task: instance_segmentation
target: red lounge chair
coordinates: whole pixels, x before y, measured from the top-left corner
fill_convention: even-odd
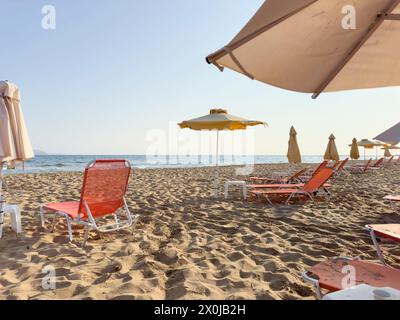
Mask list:
[[[324,161],[310,173],[306,174],[305,175],[300,177],[302,181],[307,181],[313,177],[315,175],[322,169],[328,166],[328,161]]]
[[[347,173],[345,169],[345,165],[348,163],[349,159],[350,158],[346,158],[345,160],[338,162],[340,163],[338,167],[336,168],[338,169],[334,169],[334,172],[336,176],[338,176],[343,172]]]
[[[400,242],[400,224],[383,224],[379,225],[367,225],[366,227],[370,234],[374,245],[376,249],[379,258],[382,263],[382,264],[386,265],[379,243],[378,238],[383,238],[398,242]]]
[[[253,177],[249,178],[251,179],[253,183],[262,183],[275,182],[283,184],[293,183],[300,182],[300,183],[303,182],[300,177],[302,175],[308,170],[306,168],[297,172],[290,177],[284,178],[283,179],[264,177]]]
[[[322,288],[330,292],[338,291],[343,289],[361,284],[365,284],[376,287],[389,287],[400,290],[400,270],[366,261],[346,258],[337,258],[319,263],[311,268],[311,269],[303,273],[303,278],[314,286],[318,298],[322,299]]]
[[[110,232],[131,227],[139,216],[131,216],[125,198],[129,178],[131,170],[129,162],[124,160],[96,160],[88,165],[85,170],[80,200],[75,202],[52,203],[41,205],[40,212],[41,222],[43,227],[45,226],[44,211],[54,212],[53,231],[59,217],[64,217],[67,223],[70,242],[72,240],[72,222],[85,225],[85,232],[83,246],[85,246],[90,230],[94,229],[100,232]],[[101,218],[105,218],[113,215],[112,224],[109,221],[101,223]]]
[[[269,197],[272,196],[284,196],[288,198],[285,204],[289,204],[290,200],[295,196],[304,196],[308,197],[313,200],[315,195],[317,195],[321,188],[323,188],[325,184],[332,176],[334,174],[333,169],[329,168],[323,168],[305,184],[298,188],[292,186],[290,187],[271,190],[251,190],[250,194],[254,195],[259,198],[265,198],[272,206],[272,202]]]
[[[384,168],[384,158],[381,158],[375,162],[376,163],[372,165],[372,166],[367,169],[369,170],[378,170],[382,168],[383,166]]]
[[[393,162],[394,156],[391,156],[387,161],[388,162],[384,162],[383,165],[386,166],[390,166],[395,163]]]

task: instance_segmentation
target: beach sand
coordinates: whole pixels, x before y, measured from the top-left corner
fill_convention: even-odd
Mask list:
[[[238,193],[228,200],[212,198],[212,184],[213,168],[177,169],[155,169],[133,170],[127,197],[131,213],[141,215],[132,233],[128,230],[100,235],[92,231],[86,249],[79,248],[83,233],[79,227],[74,229],[74,242],[68,242],[65,224],[61,222],[54,233],[49,233],[40,227],[39,205],[46,202],[79,200],[82,173],[31,174],[7,176],[6,181],[17,194],[14,201],[8,196],[7,201],[19,204],[22,208],[24,233],[17,237],[10,229],[7,218],[4,237],[0,242],[0,299],[314,299],[313,290],[301,278],[301,273],[310,266],[327,258],[338,256],[346,256],[377,260],[375,251],[364,225],[371,223],[389,223],[400,222],[400,218],[382,198],[389,194],[400,194],[400,166],[373,173],[335,177],[331,200],[286,205],[272,206],[263,203],[242,201]],[[400,247],[393,242],[383,245],[384,254],[391,265],[400,265]],[[42,280],[49,265],[56,269],[56,290],[42,289]],[[259,175],[288,170],[288,165],[257,165],[254,172]],[[222,167],[220,181],[243,179],[235,175],[234,167]]]

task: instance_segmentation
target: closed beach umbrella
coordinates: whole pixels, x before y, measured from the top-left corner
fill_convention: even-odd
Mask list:
[[[356,160],[360,158],[360,155],[357,143],[357,139],[355,137],[352,141],[350,155],[351,159],[352,159]]]
[[[338,161],[340,159],[339,156],[335,142],[335,137],[332,133],[329,138],[329,142],[324,156],[324,160],[330,161],[330,160],[334,161]]]
[[[224,130],[245,130],[248,126],[265,125],[267,123],[260,121],[249,120],[232,115],[228,114],[227,110],[219,109],[212,109],[208,115],[190,120],[184,121],[178,124],[182,129],[187,128],[194,130],[213,130],[217,131],[216,167],[214,179],[214,194],[216,198],[218,196],[219,174],[218,166],[219,158],[219,131]]]
[[[384,148],[385,152],[384,151],[384,156],[388,158],[392,156],[391,151],[390,153],[389,147]]]
[[[297,133],[294,127],[292,126],[290,130],[290,137],[288,145],[288,150],[287,157],[290,164],[297,164],[302,162],[300,151],[297,140]]]
[[[232,41],[219,50],[207,57],[207,62],[215,65],[222,71],[226,67],[262,82],[282,88],[299,92],[312,93],[315,99],[321,92],[327,92],[357,89],[396,86],[400,85],[400,66],[398,59],[400,52],[400,0],[267,0]]]
[[[33,158],[34,155],[20,104],[20,94],[17,86],[7,81],[2,81],[0,84],[0,165],[6,162],[23,161]]]
[[[375,139],[381,141],[387,144],[394,145],[398,144],[400,141],[400,123],[399,123],[394,126],[390,128],[373,139]]]

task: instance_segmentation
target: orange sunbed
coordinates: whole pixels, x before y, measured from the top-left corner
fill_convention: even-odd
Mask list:
[[[297,172],[291,176],[290,177],[282,178],[259,177],[251,177],[250,179],[254,182],[259,182],[263,183],[270,182],[278,182],[282,184],[285,184],[298,182],[302,182],[301,178],[299,177],[302,175],[308,170],[306,168]]]
[[[307,271],[303,273],[303,278],[314,286],[318,298],[322,298],[321,288],[331,292],[338,291],[343,289],[361,284],[365,284],[376,287],[389,287],[400,290],[400,270],[390,267],[361,260],[345,258],[337,258],[319,263],[314,266]]]
[[[323,188],[324,184],[331,178],[334,173],[333,168],[323,168],[314,176],[306,183],[302,186],[298,188],[293,187],[283,188],[271,190],[259,189],[250,191],[250,195],[251,194],[259,198],[263,198],[269,202],[272,206],[272,202],[270,199],[271,196],[280,196],[287,197],[286,205],[287,205],[294,196],[304,196],[308,197],[313,200],[315,195],[317,195],[321,188]]]

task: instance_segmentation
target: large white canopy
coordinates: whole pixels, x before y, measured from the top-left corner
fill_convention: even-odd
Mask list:
[[[314,98],[324,91],[333,91],[394,86],[400,85],[400,0],[267,0],[249,22],[229,44],[207,57],[207,61],[216,65],[222,70],[226,67],[263,82],[286,89],[314,94]],[[349,5],[355,7],[356,29],[344,29],[342,23]]]
[[[18,87],[14,84],[7,81],[0,81],[0,163],[14,161],[24,161],[33,158],[34,155],[20,104],[20,93]]]

